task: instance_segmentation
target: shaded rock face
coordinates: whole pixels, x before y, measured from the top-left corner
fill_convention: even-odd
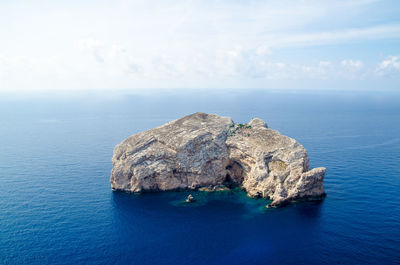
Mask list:
[[[248,195],[254,197],[263,197],[272,200],[272,206],[281,206],[293,200],[311,197],[320,197],[324,195],[323,181],[326,168],[316,168],[310,171],[308,156],[304,147],[292,139],[268,128],[265,122],[257,118],[252,120],[247,124],[235,124],[231,118],[223,117],[213,114],[195,113],[153,129],[133,135],[125,140],[115,147],[112,160],[113,166],[110,181],[113,189],[135,192],[209,188],[224,187],[239,187],[247,191]]]

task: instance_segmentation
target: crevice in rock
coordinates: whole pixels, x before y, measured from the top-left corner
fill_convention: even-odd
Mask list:
[[[275,158],[274,158],[272,154],[267,154],[264,159],[265,163],[265,166],[268,172],[268,173],[272,171],[285,171],[288,166],[286,163],[279,159]]]
[[[223,182],[223,185],[229,188],[233,188],[235,186],[233,181],[230,175],[231,174],[226,174],[225,178]]]
[[[239,186],[242,184],[243,180],[243,168],[241,164],[236,161],[231,160],[229,163],[226,167],[226,173],[225,178],[223,184],[224,185],[230,188]]]

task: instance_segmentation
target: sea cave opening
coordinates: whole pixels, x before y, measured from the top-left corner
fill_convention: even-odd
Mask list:
[[[223,180],[223,185],[229,188],[234,188],[232,187],[236,186],[231,177],[230,174],[226,174],[224,181]]]
[[[229,188],[237,187],[237,186],[241,185],[241,184],[243,180],[243,170],[242,165],[235,161],[231,161],[226,167],[226,174],[223,183],[223,185]]]

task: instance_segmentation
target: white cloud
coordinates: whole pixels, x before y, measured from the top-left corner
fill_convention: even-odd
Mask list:
[[[95,4],[70,1],[49,4],[46,11],[23,0],[9,5],[0,5],[0,23],[11,26],[3,28],[0,39],[0,89],[56,89],[62,87],[79,89],[90,88],[132,88],[194,86],[206,87],[238,85],[246,88],[248,80],[252,80],[260,86],[268,86],[268,80],[330,80],[334,79],[349,80],[362,79],[377,68],[363,62],[369,54],[360,55],[361,60],[334,58],[350,58],[349,54],[330,55],[327,47],[381,40],[390,41],[400,36],[400,23],[372,18],[385,24],[363,23],[354,23],[358,18],[367,20],[365,11],[380,2],[375,0],[297,1],[260,1],[256,0],[242,1],[221,0],[202,1],[198,0],[188,1],[104,0]],[[380,64],[378,73],[398,70],[398,57],[393,57]],[[317,51],[303,55],[304,48]],[[23,9],[24,4],[30,7]]]
[[[389,74],[396,73],[400,72],[400,56],[389,56],[388,58],[381,62],[378,66],[377,71],[378,75],[384,75]]]
[[[345,60],[341,61],[341,65],[346,67],[358,69],[363,67],[364,65],[365,64],[361,61],[359,60],[353,60],[349,59],[351,60]]]
[[[400,34],[400,25],[381,25],[379,26],[360,28],[355,28],[340,30],[323,31],[303,34],[291,34],[274,36],[274,37],[268,40],[272,48],[277,47],[314,46],[323,45],[329,45],[353,42],[362,42],[367,40],[371,40],[393,38],[397,38]]]
[[[329,61],[320,61],[319,64],[319,66],[324,67],[328,67],[332,66],[332,63]]]
[[[81,50],[85,51],[89,51],[99,63],[103,63],[105,59],[105,50],[104,44],[102,41],[90,38],[89,39],[85,39],[81,40],[78,41],[78,46]]]

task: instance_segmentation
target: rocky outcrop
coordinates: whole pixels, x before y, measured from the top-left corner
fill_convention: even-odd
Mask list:
[[[194,198],[190,193],[185,201],[187,203],[189,203],[194,202]]]
[[[226,187],[240,187],[253,197],[263,197],[272,200],[271,206],[281,206],[293,200],[312,197],[321,197],[325,195],[323,184],[325,168],[309,169],[309,161],[307,153],[303,146],[293,139],[282,135],[277,131],[269,129],[266,123],[262,120],[257,118],[253,119],[247,124],[235,124],[231,118],[223,117],[213,114],[195,113],[153,129],[133,135],[125,140],[115,147],[112,160],[113,166],[110,181],[113,189],[135,192],[192,189],[214,190]]]

